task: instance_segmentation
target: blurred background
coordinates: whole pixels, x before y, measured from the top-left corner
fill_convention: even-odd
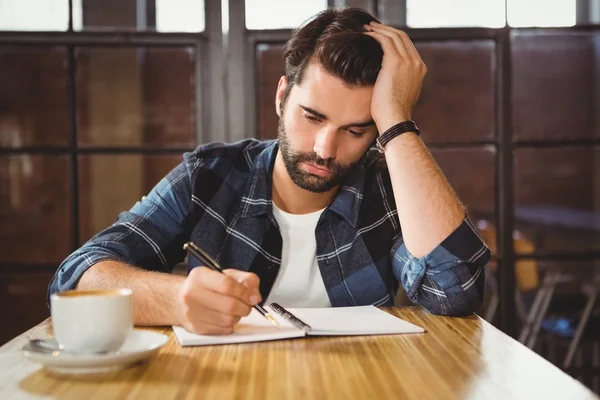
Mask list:
[[[600,0],[213,0],[0,0],[0,328],[0,345],[49,316],[45,301],[47,285],[60,262],[92,235],[112,223],[120,211],[128,209],[182,159],[180,154],[208,141],[233,141],[245,138],[275,138],[277,122],[274,106],[275,87],[283,71],[281,49],[294,27],[325,7],[346,5],[364,8],[386,23],[408,31],[429,70],[414,117],[424,139],[495,254],[487,272],[487,293],[480,315],[506,333],[513,336],[598,392],[600,364],[600,320],[596,303],[600,282],[600,39]]]

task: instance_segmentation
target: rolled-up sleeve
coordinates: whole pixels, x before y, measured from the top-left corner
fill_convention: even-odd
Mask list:
[[[484,284],[484,268],[491,256],[491,252],[469,219],[466,216],[460,226],[427,255],[419,259],[410,254],[401,236],[396,239],[391,251],[392,265],[395,276],[401,283],[410,299],[432,313],[443,315],[465,315],[473,313],[481,304],[483,298]]]
[[[183,162],[176,167],[154,187],[150,193],[135,204],[129,211],[121,213],[114,224],[96,235],[62,262],[49,285],[47,298],[53,293],[75,288],[82,275],[91,267],[101,261],[113,260],[155,271],[170,272],[177,263],[183,261],[185,256],[182,246],[189,234],[186,227],[190,226],[188,219],[192,211],[191,169],[198,165],[194,153],[185,153]]]

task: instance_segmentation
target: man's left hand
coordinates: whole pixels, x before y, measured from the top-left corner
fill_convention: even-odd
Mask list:
[[[379,42],[383,50],[382,66],[374,86],[371,105],[371,115],[376,124],[380,134],[397,123],[411,119],[412,111],[421,91],[422,83],[427,71],[426,67],[406,32],[372,21],[369,25],[365,25],[365,34],[371,36]]]

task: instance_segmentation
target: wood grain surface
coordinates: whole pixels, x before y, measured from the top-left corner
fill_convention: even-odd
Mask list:
[[[55,399],[206,399],[317,399],[326,398],[359,399],[371,398],[382,399],[598,399],[592,392],[545,360],[478,317],[453,318],[430,315],[418,307],[385,309],[390,313],[426,328],[425,334],[351,337],[318,337],[244,344],[181,348],[169,327],[151,329],[171,335],[169,341],[154,358],[147,362],[122,371],[93,377],[58,377],[39,365],[25,359],[18,348],[29,338],[48,334],[51,330],[50,320],[45,321],[0,348],[0,399],[50,398]]]

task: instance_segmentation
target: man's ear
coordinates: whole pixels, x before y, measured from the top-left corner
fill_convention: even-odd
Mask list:
[[[276,108],[276,112],[279,117],[281,117],[281,107],[280,109],[283,94],[288,82],[286,77],[282,75],[279,81],[276,93],[276,102],[275,106]]]

